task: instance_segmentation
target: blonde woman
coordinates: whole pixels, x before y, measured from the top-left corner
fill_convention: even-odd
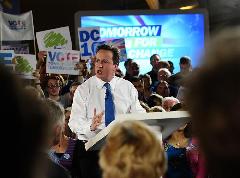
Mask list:
[[[108,136],[105,145],[102,149],[100,153],[100,166],[103,171],[103,178],[159,178],[165,173],[166,167],[166,160],[163,147],[160,140],[149,129],[145,124],[138,121],[124,121],[124,122],[117,124],[112,130]]]

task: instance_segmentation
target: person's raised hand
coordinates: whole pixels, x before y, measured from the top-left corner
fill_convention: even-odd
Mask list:
[[[39,51],[37,55],[39,62],[44,63],[42,62],[46,62],[44,61],[47,55],[47,52],[45,51]]]

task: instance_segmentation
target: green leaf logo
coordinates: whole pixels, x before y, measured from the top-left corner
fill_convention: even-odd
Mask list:
[[[33,71],[33,68],[32,67],[27,60],[28,59],[26,59],[21,56],[17,56],[14,58],[15,64],[16,62],[15,70],[20,73],[28,73]]]
[[[67,43],[68,41],[69,40],[65,39],[63,35],[59,33],[56,33],[52,31],[53,32],[50,32],[46,34],[45,33],[44,39],[43,37],[44,43],[46,48],[57,46],[61,46]]]

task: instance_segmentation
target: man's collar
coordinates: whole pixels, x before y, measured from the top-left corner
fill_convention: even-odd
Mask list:
[[[97,88],[101,89],[102,87],[103,89],[104,85],[106,82],[102,80],[95,76],[96,80],[96,84]],[[110,84],[112,92],[114,90],[116,86],[117,78],[115,75],[110,82],[107,82]]]

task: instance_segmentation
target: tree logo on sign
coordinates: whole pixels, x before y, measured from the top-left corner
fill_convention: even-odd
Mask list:
[[[56,33],[52,31],[53,32],[50,32],[46,34],[45,35],[43,39],[44,40],[44,44],[46,48],[53,47],[62,46],[66,44],[67,44],[68,40],[66,39],[65,38],[61,33]]]
[[[28,73],[33,71],[33,69],[31,65],[29,64],[28,60],[21,56],[16,56],[15,58],[14,56],[12,63],[16,65],[15,68],[16,71],[22,73],[26,73],[24,72]]]

